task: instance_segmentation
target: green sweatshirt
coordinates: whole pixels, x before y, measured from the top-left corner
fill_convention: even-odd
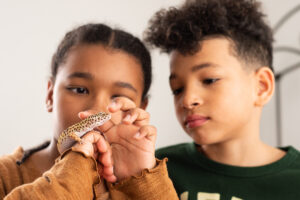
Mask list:
[[[156,153],[156,157],[161,158],[168,157],[169,160],[167,164],[169,175],[181,200],[265,200],[300,200],[300,152],[292,147],[285,147],[281,149],[287,152],[285,156],[276,162],[264,166],[256,167],[239,167],[227,165],[215,162],[206,157],[198,151],[194,143],[185,143],[159,149]]]

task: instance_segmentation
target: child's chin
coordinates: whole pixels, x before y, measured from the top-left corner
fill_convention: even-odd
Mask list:
[[[203,145],[208,145],[216,143],[216,141],[211,137],[210,137],[206,134],[207,135],[203,134],[200,134],[196,132],[190,132],[192,133],[188,133],[188,134],[193,140],[196,144]]]
[[[196,144],[203,145],[211,145],[218,144],[224,142],[221,138],[216,135],[217,133],[205,131],[195,130],[190,130],[190,131],[186,133],[191,137]]]
[[[194,140],[195,143],[202,146],[206,146],[215,144],[216,143],[210,141],[196,140],[198,141]]]

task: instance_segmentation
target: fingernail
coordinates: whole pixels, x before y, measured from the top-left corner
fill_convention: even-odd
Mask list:
[[[90,114],[86,111],[82,111],[78,113],[78,117],[81,119],[86,117]]]
[[[136,113],[130,118],[136,120],[138,116],[138,114]]]
[[[131,115],[129,114],[127,115],[126,116],[123,120],[126,121],[130,121],[131,117]]]
[[[116,106],[116,102],[114,101],[111,102],[113,103],[109,103],[111,104],[107,107],[111,108],[115,108]]]
[[[78,115],[78,117],[81,117],[84,113],[83,112],[79,112]]]
[[[134,138],[138,139],[140,137],[141,133],[139,132],[137,132],[134,136]]]

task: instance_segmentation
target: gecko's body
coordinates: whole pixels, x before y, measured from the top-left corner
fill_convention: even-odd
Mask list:
[[[101,112],[90,116],[83,120],[69,127],[61,133],[58,139],[57,146],[60,153],[62,153],[67,149],[74,145],[74,143],[79,142],[81,141],[81,137],[88,132],[99,126],[103,124],[111,118],[110,114],[103,112]]]

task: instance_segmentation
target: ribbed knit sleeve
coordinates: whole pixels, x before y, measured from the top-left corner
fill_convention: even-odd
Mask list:
[[[25,200],[60,199],[72,199],[77,200],[86,199],[86,200],[94,198],[94,185],[99,183],[100,181],[96,167],[96,162],[93,158],[87,157],[81,153],[72,151],[69,151],[64,154],[58,159],[53,167],[48,171],[31,183],[21,185],[12,190],[10,193],[5,196],[5,200]],[[5,193],[5,185],[2,184],[2,190],[1,194]]]
[[[147,169],[143,170],[140,176],[135,176],[128,178],[124,180],[119,183],[113,184],[108,184],[109,189],[112,199],[125,200],[129,199],[148,200],[178,200],[178,197],[174,188],[173,184],[168,175],[166,164],[167,158],[162,160],[157,160],[157,166],[151,170]]]

